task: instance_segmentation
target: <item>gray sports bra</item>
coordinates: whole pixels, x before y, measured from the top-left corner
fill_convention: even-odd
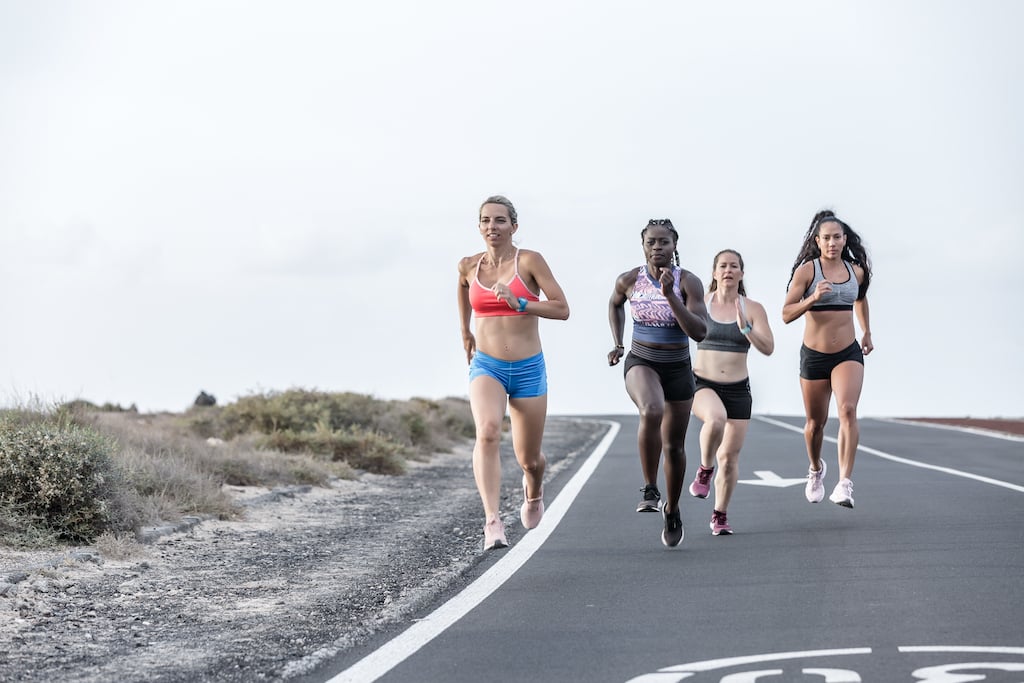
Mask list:
[[[720,322],[711,317],[710,310],[707,319],[707,332],[704,340],[697,343],[697,349],[702,350],[723,351],[730,352],[747,353],[751,345],[749,339],[741,333],[735,321],[726,323]],[[745,302],[742,296],[740,302],[745,314]]]
[[[841,283],[832,282],[832,290],[812,306],[810,310],[820,311],[852,310],[854,303],[857,299],[860,287],[857,281],[855,272],[851,264],[847,261],[843,260],[849,275],[848,279]],[[821,268],[820,259],[815,259],[813,263],[814,271],[814,278],[802,297],[807,298],[815,291],[818,282],[825,280]]]

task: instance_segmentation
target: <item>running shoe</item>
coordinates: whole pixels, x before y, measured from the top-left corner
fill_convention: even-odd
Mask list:
[[[701,464],[698,468],[695,478],[689,487],[689,491],[692,496],[703,499],[709,495],[711,478],[714,471],[714,467],[708,468],[704,468]]]
[[[714,510],[711,520],[709,525],[713,535],[731,535],[733,531],[727,520],[727,513]]]
[[[541,487],[540,496],[532,499],[528,497],[527,488],[527,479],[525,473],[523,477],[524,502],[521,508],[521,522],[526,529],[534,529],[540,522],[544,512],[543,493],[543,486]]]
[[[821,459],[821,469],[816,471],[812,469],[808,469],[807,482],[805,486],[805,495],[808,501],[812,503],[819,503],[824,497],[824,480],[827,468],[825,461]]]
[[[829,498],[834,503],[843,507],[854,508],[853,488],[852,481],[847,478],[843,478],[838,482]]]
[[[485,524],[484,529],[484,550],[489,550],[507,547],[508,545],[505,534],[504,526],[500,518],[494,517]]]
[[[648,484],[641,489],[643,496],[636,509],[637,512],[658,512],[661,508],[661,497],[658,488],[654,485]]]
[[[662,512],[664,520],[664,528],[661,537],[663,544],[669,547],[675,547],[682,541],[684,534],[680,513],[678,508],[672,512],[666,512],[664,507],[662,507]]]

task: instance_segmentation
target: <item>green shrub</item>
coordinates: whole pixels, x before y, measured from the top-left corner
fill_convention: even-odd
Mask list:
[[[31,421],[23,415],[12,416],[0,421],[0,503],[22,515],[33,518],[65,540],[89,542],[105,530],[110,520],[110,501],[120,480],[110,453],[114,450],[111,442],[93,430],[77,425],[59,415]]]
[[[230,438],[240,434],[255,432],[269,434],[278,431],[290,430],[297,433],[313,431],[323,424],[334,430],[344,429],[350,426],[370,426],[373,422],[373,415],[381,402],[369,396],[351,393],[331,393],[293,389],[287,391],[247,396],[225,407],[221,415],[225,432],[222,438]]]
[[[325,455],[336,461],[343,461],[353,468],[381,474],[402,474],[405,470],[404,447],[386,436],[353,426],[340,430],[329,430],[322,423],[316,430],[309,432],[298,432],[288,429],[273,432],[265,437],[260,445],[288,453],[309,453]]]

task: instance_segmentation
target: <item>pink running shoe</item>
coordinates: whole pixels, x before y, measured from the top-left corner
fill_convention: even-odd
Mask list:
[[[695,478],[689,487],[689,491],[692,496],[703,499],[709,495],[710,487],[710,481],[714,471],[714,467],[709,468],[705,468],[701,465],[698,469]]]
[[[714,536],[723,535],[731,535],[733,531],[727,520],[727,514],[714,509],[710,524],[710,528]]]
[[[521,522],[526,529],[534,529],[540,522],[544,513],[543,492],[543,485],[538,497],[532,499],[528,497],[526,476],[524,473],[523,480],[524,498],[525,500],[521,508]]]
[[[484,527],[484,550],[489,550],[508,547],[503,524],[499,517],[495,517],[487,521]]]

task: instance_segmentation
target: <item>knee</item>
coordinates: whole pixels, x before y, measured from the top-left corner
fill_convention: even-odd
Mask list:
[[[851,424],[856,422],[857,416],[857,407],[856,403],[850,402],[843,402],[838,405],[837,410],[841,422],[845,424]]]
[[[817,436],[823,433],[826,421],[826,419],[809,418],[805,425],[805,434],[811,436]]]
[[[711,434],[720,434],[724,432],[727,421],[727,418],[725,414],[713,414],[705,421],[704,426]]]
[[[677,442],[670,442],[667,447],[666,451],[668,456],[669,457],[676,461],[685,457],[685,445],[683,441]]]
[[[660,426],[664,415],[664,406],[646,405],[642,405],[639,409],[640,422],[649,425],[653,424],[659,426]]]
[[[489,420],[476,425],[476,440],[480,445],[487,446],[496,446],[500,443],[502,427],[501,422],[493,421]]]

